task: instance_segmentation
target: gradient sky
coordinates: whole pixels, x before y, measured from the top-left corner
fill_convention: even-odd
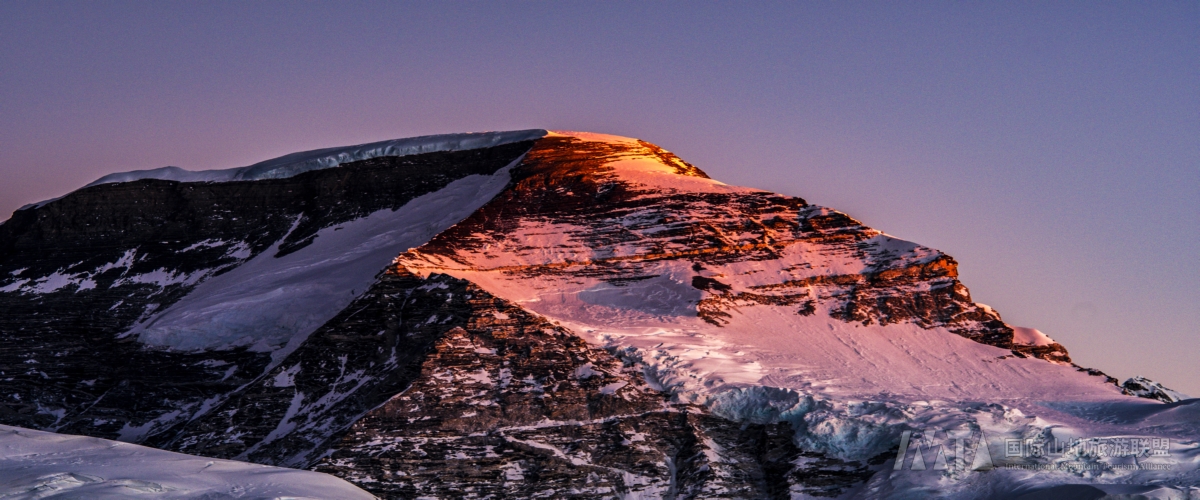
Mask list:
[[[174,165],[194,170],[240,166],[295,151],[434,133],[531,128],[585,130],[637,137],[659,144],[726,182],[777,191],[841,210],[880,230],[945,251],[956,258],[974,300],[994,306],[1010,324],[1039,328],[1067,346],[1076,361],[1123,379],[1138,373],[1200,396],[1200,2],[832,2],[802,3],[436,2],[405,4],[389,2],[20,2],[0,1],[0,212],[68,192],[109,172]]]

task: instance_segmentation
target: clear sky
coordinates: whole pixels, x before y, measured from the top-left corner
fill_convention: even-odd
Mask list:
[[[435,133],[530,128],[585,130],[638,137],[664,146],[723,181],[796,195],[843,211],[889,233],[954,255],[975,300],[994,306],[1012,324],[1038,328],[1066,345],[1077,362],[1123,379],[1139,373],[1200,397],[1200,2],[643,2],[327,2],[3,2],[0,9],[0,212],[59,195],[111,172],[173,165],[191,169],[235,167],[294,151]]]

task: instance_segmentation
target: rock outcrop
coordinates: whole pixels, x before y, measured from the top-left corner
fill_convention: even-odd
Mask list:
[[[784,305],[805,316],[819,309],[838,321],[868,324],[912,323],[925,328],[944,327],[970,340],[1015,351],[1015,355],[1069,362],[1065,348],[1031,349],[1014,346],[1013,331],[993,309],[973,303],[966,287],[958,280],[957,263],[949,255],[887,236],[835,210],[810,205],[802,199],[711,182],[704,172],[650,143],[630,140],[586,140],[571,136],[550,136],[538,142],[515,172],[510,188],[462,222],[402,259],[415,270],[490,273],[507,279],[538,278],[550,282],[586,277],[617,284],[654,277],[654,270],[672,262],[693,270],[692,286],[704,292],[692,308],[707,323],[722,327],[733,310],[758,305]],[[756,265],[754,277],[729,270]],[[689,177],[708,181],[688,183]]]
[[[1126,380],[1121,386],[1126,393],[1134,396],[1161,401],[1165,403],[1173,403],[1189,399],[1187,395],[1170,389],[1157,382],[1140,376],[1136,376]]]

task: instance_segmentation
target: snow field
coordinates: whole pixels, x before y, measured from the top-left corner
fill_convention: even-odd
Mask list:
[[[131,444],[88,437],[65,435],[0,425],[0,498],[18,500],[48,499],[116,499],[139,498],[168,499],[222,498],[237,499],[266,499],[271,498],[368,500],[373,496],[338,478],[321,473],[185,455]]]

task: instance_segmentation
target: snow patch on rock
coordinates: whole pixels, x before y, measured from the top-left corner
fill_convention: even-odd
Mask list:
[[[1014,334],[1013,342],[1019,345],[1042,346],[1053,345],[1055,341],[1037,329],[1013,326]]]
[[[78,498],[101,499],[150,498],[170,499],[203,498],[308,498],[371,499],[375,497],[345,481],[323,473],[266,466],[227,460],[211,459],[96,438],[58,434],[0,425],[0,498],[28,499],[43,498]]]
[[[464,218],[499,193],[508,182],[511,165],[491,176],[473,175],[454,181],[441,190],[418,197],[397,210],[382,210],[356,220],[321,230],[312,244],[290,254],[277,257],[275,248],[269,249],[235,269],[202,282],[188,295],[172,306],[136,326],[129,332],[148,345],[186,351],[225,349],[248,346],[256,350],[271,351],[286,346],[295,347],[313,331],[350,304],[357,295],[366,291],[377,275],[401,252],[419,245]],[[193,281],[193,277],[144,275],[125,279],[141,282],[160,282]],[[280,352],[277,360],[287,353]]]
[[[1135,376],[1125,381],[1122,385],[1123,389],[1130,394],[1139,397],[1157,400],[1167,403],[1174,403],[1192,398],[1186,394],[1172,390],[1157,382],[1141,376]]]
[[[227,182],[287,178],[309,171],[334,168],[343,164],[380,157],[402,156],[438,152],[461,151],[486,148],[519,142],[539,139],[547,135],[547,131],[538,129],[512,131],[445,134],[398,139],[348,146],[327,148],[295,153],[238,168],[198,171],[192,171],[173,166],[108,174],[83,187],[150,179],[184,182]],[[62,198],[58,197],[22,206],[19,210],[38,208]]]

